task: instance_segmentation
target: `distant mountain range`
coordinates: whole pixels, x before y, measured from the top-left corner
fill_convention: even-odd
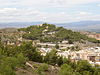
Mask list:
[[[100,21],[79,21],[79,22],[65,23],[61,23],[56,25],[62,26],[68,29],[79,30],[87,31],[98,32],[100,33]]]
[[[98,32],[100,33],[100,21],[79,21],[79,22],[65,23],[51,23],[49,24],[54,24],[58,26],[62,26],[68,29],[79,30],[89,31]],[[0,28],[17,28],[15,27],[19,28],[26,27],[32,25],[41,24],[45,22],[12,22],[10,23],[0,23]]]

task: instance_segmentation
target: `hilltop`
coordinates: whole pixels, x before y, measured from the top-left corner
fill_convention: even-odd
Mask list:
[[[50,42],[57,43],[62,41],[65,40],[69,41],[71,43],[72,41],[72,43],[76,41],[81,41],[79,42],[85,41],[94,42],[98,42],[96,39],[87,37],[86,35],[82,34],[80,34],[80,32],[73,31],[68,29],[66,29],[62,27],[58,27],[52,24],[49,24],[45,23],[43,24],[30,26],[26,28],[22,28],[18,30],[21,31],[23,31],[24,32],[23,37],[23,38],[31,40],[40,40],[42,42]]]

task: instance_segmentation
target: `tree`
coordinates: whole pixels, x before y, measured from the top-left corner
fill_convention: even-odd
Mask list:
[[[54,48],[51,52],[47,53],[45,57],[44,58],[44,62],[45,62],[52,65],[56,65],[57,63],[57,61],[58,57],[56,53],[57,53],[57,52]]]
[[[68,40],[69,45],[70,44],[73,44],[73,41],[72,40]]]
[[[84,71],[83,70],[82,75],[91,75],[91,72],[89,71]]]
[[[59,45],[57,43],[55,46],[56,49],[59,49]]]
[[[36,72],[40,75],[45,75],[45,71],[47,71],[49,67],[48,64],[43,63],[43,64],[39,66],[36,70]]]
[[[26,62],[27,58],[22,54],[24,53],[20,53],[17,55],[17,59],[18,63],[17,62],[18,66],[24,66]]]
[[[0,66],[0,75],[16,75],[12,68],[8,65],[3,64],[1,65]]]
[[[28,57],[29,60],[37,62],[42,62],[42,57],[40,53],[40,51],[39,53],[37,48],[32,46],[32,42],[29,42],[25,43],[25,42],[19,47],[21,48],[19,48],[24,55],[24,56]]]
[[[80,74],[84,74],[85,71],[88,75],[90,73],[94,73],[94,71],[95,69],[87,62],[89,61],[81,60],[77,62],[77,67],[76,68],[77,72],[82,73]]]
[[[99,66],[95,68],[95,71],[93,75],[100,75],[100,70]]]
[[[61,67],[59,75],[73,75],[73,70],[70,65],[66,64],[63,64]]]
[[[57,62],[58,66],[61,66],[64,62],[63,58],[64,60],[64,58],[60,56],[59,55]]]

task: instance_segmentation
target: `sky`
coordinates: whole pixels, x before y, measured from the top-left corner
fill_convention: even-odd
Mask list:
[[[80,21],[93,20],[100,20],[100,0],[0,0],[0,22],[36,22],[40,21],[54,23],[64,23]]]

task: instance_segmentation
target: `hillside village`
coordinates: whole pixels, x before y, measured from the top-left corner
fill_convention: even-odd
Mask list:
[[[100,0],[0,0],[0,75],[100,75]]]
[[[84,37],[82,34],[82,38],[81,35],[82,33],[83,32],[77,34],[76,32],[71,32],[73,31],[63,29],[62,27],[57,27],[53,25],[47,24],[42,24],[35,26],[31,26],[27,28],[16,29],[14,30],[10,29],[6,30],[5,29],[0,31],[1,41],[2,42],[8,45],[16,45],[20,46],[23,41],[29,41],[33,42],[33,46],[35,46],[40,50],[38,51],[42,53],[40,54],[44,56],[49,52],[53,50],[51,49],[56,49],[57,51],[57,55],[68,58],[70,57],[71,60],[75,62],[79,60],[86,60],[93,65],[95,64],[99,64],[100,66],[100,42],[95,43],[92,41],[91,43],[91,40],[88,41],[88,37],[84,35]],[[64,31],[66,33],[62,34],[66,36],[64,36],[61,35],[60,31]],[[88,33],[86,34],[92,37],[93,38],[95,37],[93,37],[92,36],[93,35]],[[72,38],[72,35],[76,35],[75,36],[74,38],[74,36]],[[9,33],[9,30],[13,30],[11,31]],[[40,31],[36,30],[39,29],[40,29]],[[78,35],[80,36],[78,37],[76,37]],[[68,37],[66,39],[66,37],[67,36]],[[57,34],[60,33],[59,35]],[[71,33],[71,37],[70,35]],[[55,37],[56,35],[56,39]],[[86,37],[87,39],[85,39]],[[94,40],[96,39],[94,39],[92,39]],[[35,30],[37,31],[34,31]],[[67,35],[66,34],[67,34],[69,34]],[[81,36],[81,39],[80,38]],[[66,32],[67,31],[67,33]]]

